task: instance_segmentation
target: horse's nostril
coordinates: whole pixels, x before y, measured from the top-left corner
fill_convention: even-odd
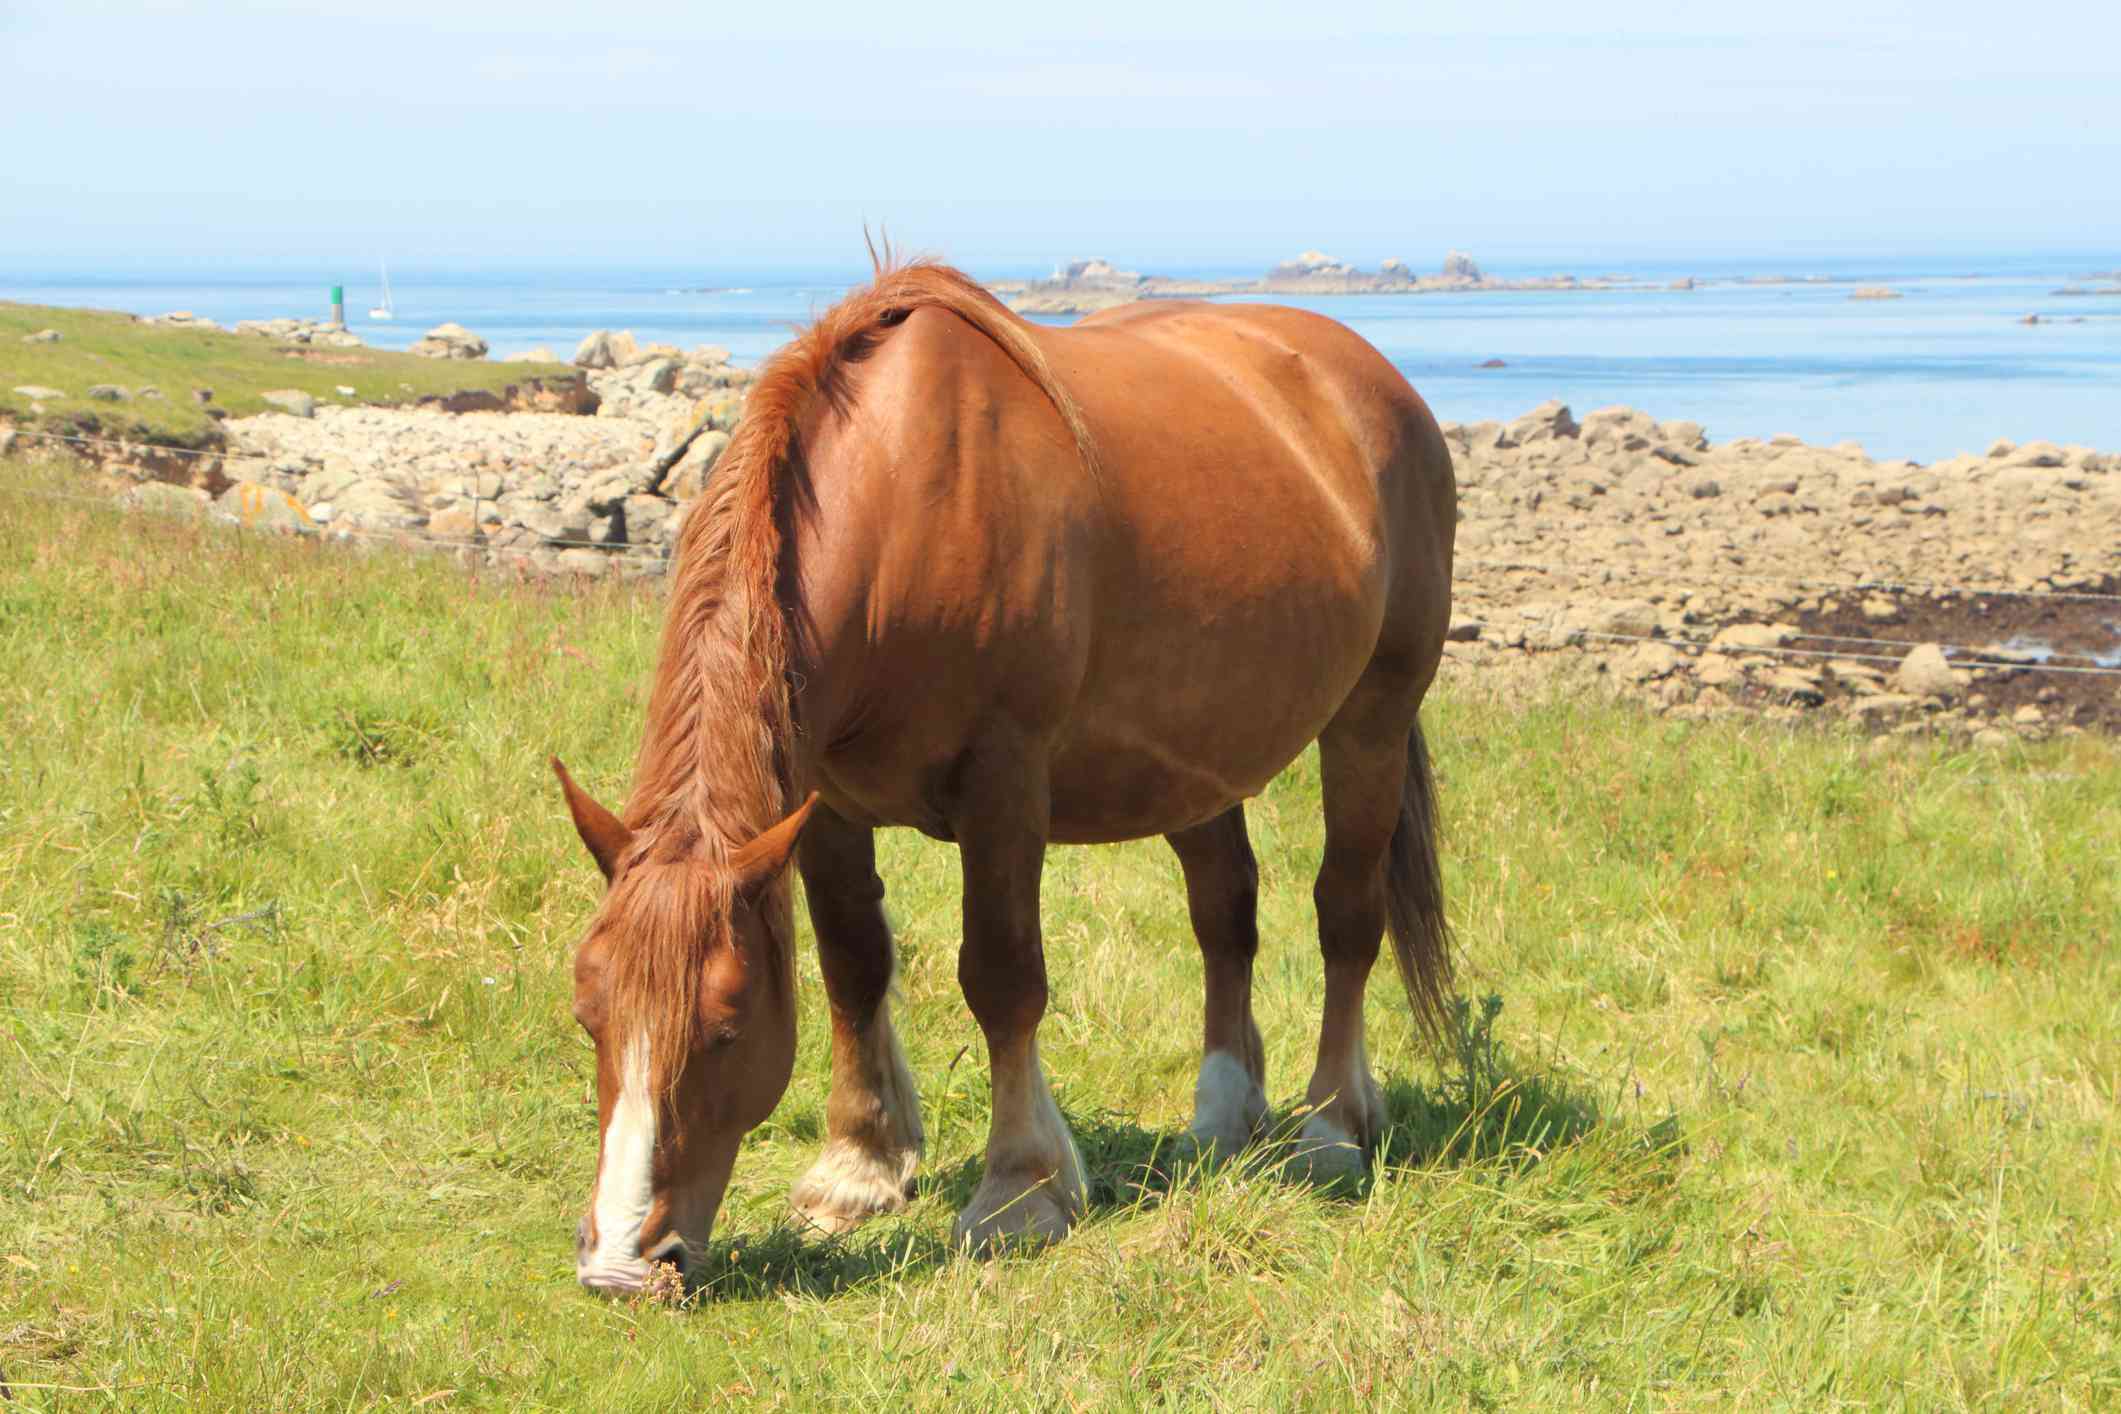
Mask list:
[[[661,1264],[671,1265],[681,1278],[687,1274],[689,1265],[687,1249],[681,1238],[673,1237],[667,1240],[651,1253],[643,1255],[651,1267]]]

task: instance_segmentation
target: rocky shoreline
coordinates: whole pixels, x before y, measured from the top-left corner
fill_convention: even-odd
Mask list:
[[[579,575],[661,574],[687,506],[699,495],[740,414],[750,372],[733,364],[727,349],[639,345],[629,333],[600,331],[584,340],[574,359],[580,376],[556,381],[530,376],[500,392],[478,389],[397,408],[338,404],[307,398],[269,398],[279,410],[220,422],[221,446],[203,451],[131,440],[47,444],[33,430],[0,431],[0,451],[55,446],[94,462],[129,507],[171,513],[210,513],[252,527],[339,539],[443,544],[475,560],[522,565],[536,572]]]
[[[1831,711],[1879,731],[2121,731],[2121,676],[2044,671],[2048,667],[2121,668],[2121,455],[2047,443],[2009,444],[1931,464],[1873,460],[1852,442],[1821,449],[1789,436],[1711,444],[1700,425],[1612,407],[1577,418],[1553,402],[1508,423],[1445,424],[1461,490],[1451,654],[1469,667],[1572,654],[1678,716],[1745,710],[1788,716]]]
[[[1616,406],[1583,416],[1552,402],[1511,421],[1443,425],[1457,467],[1460,517],[1450,653],[1461,669],[1508,675],[1574,664],[1678,716],[1737,711],[1844,717],[1871,730],[2047,733],[2088,729],[2121,733],[2121,679],[2104,672],[2054,673],[2047,667],[2121,668],[2121,456],[2077,446],[2006,443],[1930,465],[1871,458],[1855,443],[1813,447],[1792,436],[1712,442],[1701,425]],[[510,411],[490,394],[402,409],[332,406],[227,420],[225,455],[190,459],[142,446],[103,463],[137,508],[213,512],[244,523],[336,538],[442,542],[469,559],[568,576],[657,576],[740,415],[749,374],[719,349],[642,348],[624,333],[589,337],[575,356],[591,396],[559,410]]]

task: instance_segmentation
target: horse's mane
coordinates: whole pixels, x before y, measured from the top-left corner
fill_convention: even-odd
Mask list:
[[[1065,424],[1089,475],[1097,472],[1094,444],[1077,405],[1053,374],[1027,323],[964,273],[926,259],[897,262],[887,247],[880,256],[873,249],[874,279],[827,310],[768,361],[750,387],[744,415],[681,530],[655,681],[625,821],[635,834],[621,882],[606,904],[628,920],[612,956],[615,1015],[643,1018],[651,1035],[651,1070],[673,1085],[691,1032],[701,960],[727,929],[730,903],[727,855],[784,817],[793,806],[792,749],[794,736],[789,609],[782,601],[788,467],[801,456],[797,428],[820,397],[844,416],[855,396],[847,374],[917,308],[947,309],[994,342],[1049,400]]]

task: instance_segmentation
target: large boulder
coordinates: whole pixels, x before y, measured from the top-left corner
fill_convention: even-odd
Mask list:
[[[327,521],[335,527],[374,531],[393,531],[417,528],[425,524],[425,517],[405,489],[379,477],[359,478],[337,492],[328,503],[311,503],[314,520]]]
[[[635,391],[663,395],[671,394],[676,387],[680,366],[677,360],[666,357],[657,357],[639,363],[631,381]]]
[[[679,362],[685,358],[684,352],[675,345],[663,342],[652,342],[645,344],[637,344],[623,360],[623,365],[628,367],[664,361]]]
[[[1895,671],[1893,681],[1899,691],[1917,697],[1935,697],[1949,699],[1956,697],[1961,690],[1959,681],[1940,644],[1930,643],[1917,646],[1905,656]]]
[[[225,489],[215,503],[217,514],[246,528],[278,531],[284,533],[312,535],[318,532],[318,524],[298,500],[287,492],[251,481],[236,481]]]
[[[1711,646],[1728,650],[1747,650],[1779,648],[1798,637],[1800,632],[1793,626],[1782,623],[1761,624],[1755,623],[1740,623],[1726,626],[1712,636]]]
[[[663,484],[664,493],[676,501],[690,501],[703,493],[717,461],[730,443],[730,434],[720,430],[707,430],[694,438],[682,457],[671,469]]]
[[[623,503],[622,512],[628,540],[637,545],[650,545],[663,543],[675,509],[674,503],[660,496],[637,494],[628,497]]]
[[[310,393],[294,389],[277,389],[259,393],[260,399],[272,407],[300,418],[313,418],[316,408],[316,400]]]
[[[1565,438],[1576,438],[1580,430],[1569,408],[1559,401],[1549,400],[1511,422],[1503,432],[1509,442],[1519,446]]]
[[[120,499],[120,504],[128,509],[155,514],[183,516],[198,515],[206,509],[209,501],[203,491],[162,481],[148,481],[129,488]]]
[[[576,366],[588,369],[607,370],[623,366],[631,362],[639,349],[631,332],[598,330],[585,337],[578,347],[572,360]]]
[[[520,522],[542,540],[550,544],[576,544],[588,541],[594,516],[587,504],[579,499],[561,505],[542,505],[523,514]]]
[[[426,336],[411,346],[410,353],[424,357],[450,359],[473,360],[485,357],[488,351],[488,343],[483,339],[457,323],[448,322],[429,330]]]

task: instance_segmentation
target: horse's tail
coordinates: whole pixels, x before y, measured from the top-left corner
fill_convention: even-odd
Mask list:
[[[1388,850],[1386,885],[1389,929],[1395,957],[1418,1029],[1433,1042],[1446,1035],[1453,979],[1452,939],[1445,913],[1438,849],[1438,829],[1435,782],[1419,720],[1409,734],[1405,777],[1399,816]]]

